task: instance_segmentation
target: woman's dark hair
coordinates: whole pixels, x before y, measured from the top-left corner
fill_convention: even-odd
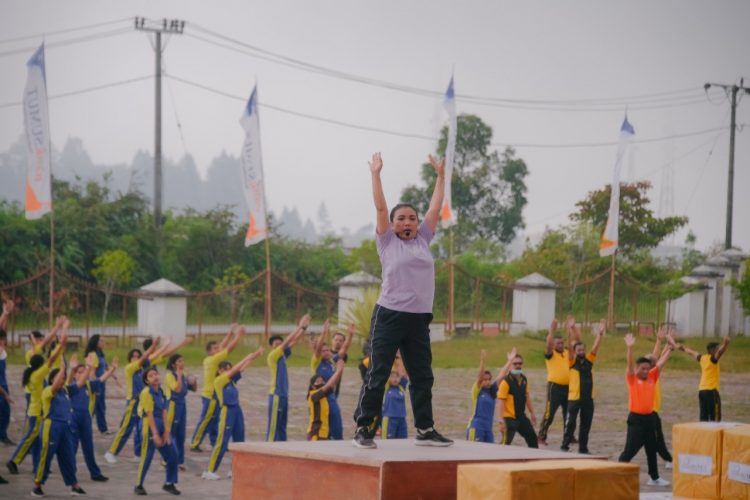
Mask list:
[[[174,353],[176,354],[172,354],[168,360],[167,367],[168,370],[170,370],[174,371],[176,362],[181,358],[182,358],[182,355],[178,353]]]
[[[403,208],[410,208],[414,211],[418,218],[419,214],[418,211],[415,206],[409,203],[399,203],[393,207],[390,213],[390,222],[393,222],[395,215],[396,211]]]
[[[58,368],[54,368],[49,372],[48,379],[48,385],[52,385],[55,378],[59,372],[61,370]]]
[[[128,363],[131,362],[132,355],[137,352],[140,356],[143,353],[139,350],[141,349],[133,348],[128,353],[127,357],[127,361]]]
[[[148,386],[148,374],[153,371],[157,372],[158,374],[158,370],[156,366],[150,366],[143,374],[142,379],[145,386]]]
[[[232,363],[228,361],[223,361],[219,363],[217,370],[217,375],[219,371],[223,369],[231,369],[232,365]]]
[[[100,334],[95,334],[90,337],[85,350],[85,356],[92,352],[96,352],[99,353],[98,345],[101,337]]]
[[[31,358],[28,367],[24,371],[22,377],[22,385],[25,387],[30,382],[30,378],[32,374],[44,364],[44,357],[40,354],[34,354]]]

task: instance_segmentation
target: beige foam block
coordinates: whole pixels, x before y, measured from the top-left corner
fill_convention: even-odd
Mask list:
[[[573,467],[549,466],[540,466],[538,461],[525,462],[482,464],[463,464],[458,466],[457,475],[457,500],[535,500],[547,498],[551,499],[574,500],[575,473]]]
[[[689,498],[716,499],[721,497],[721,475],[723,436],[725,430],[734,428],[742,424],[718,422],[691,423],[675,424],[672,431],[672,442],[674,462],[673,477],[673,494],[678,497]]]
[[[547,460],[534,462],[539,466],[550,467],[572,467],[574,471],[574,499],[579,500],[598,500],[604,498],[612,500],[630,500],[638,498],[640,489],[639,478],[639,466],[635,464],[613,462],[605,460],[585,459],[573,459],[571,460]]]
[[[750,425],[742,425],[734,428],[725,429],[723,434],[721,480],[721,498],[728,500],[743,500],[750,499]]]

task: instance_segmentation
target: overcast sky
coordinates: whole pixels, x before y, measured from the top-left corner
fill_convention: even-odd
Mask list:
[[[52,96],[154,74],[154,54],[147,35],[131,28],[133,16],[185,20],[185,35],[169,37],[163,57],[167,74],[245,99],[258,81],[264,165],[268,203],[274,212],[293,205],[314,221],[321,201],[325,201],[334,225],[356,228],[374,220],[366,162],[373,151],[383,151],[385,195],[392,206],[405,186],[418,180],[420,163],[436,148],[436,141],[408,135],[435,137],[445,120],[439,97],[394,90],[295,68],[214,35],[221,34],[261,50],[366,79],[443,92],[453,70],[459,111],[478,115],[493,127],[495,144],[512,144],[529,166],[526,232],[532,234],[566,223],[576,201],[611,181],[615,145],[591,146],[616,141],[626,106],[638,140],[679,137],[637,144],[622,174],[653,182],[652,207],[662,214],[669,204],[660,207],[664,173],[673,170],[673,214],[688,215],[700,249],[724,240],[727,184],[729,101],[720,90],[702,94],[704,82],[737,83],[742,75],[750,79],[750,1],[638,1],[514,2],[502,1],[245,1],[81,1],[53,2],[0,0],[0,150],[4,150],[22,134],[21,107],[2,105],[20,101],[26,75],[25,62],[46,33],[48,94]],[[153,78],[50,100],[52,142],[60,148],[68,137],[80,137],[95,163],[129,163],[138,149],[153,151]],[[221,150],[238,155],[244,133],[237,122],[245,103],[167,78],[164,82],[164,155],[173,159],[192,154],[202,174]],[[736,134],[734,244],[750,251],[750,127]],[[280,107],[293,112],[403,134],[396,136],[305,118],[264,106]],[[738,106],[737,123],[750,125],[750,94]],[[52,32],[116,20],[121,22],[65,33]],[[86,41],[61,45],[55,43],[97,34]],[[488,98],[477,104],[460,98],[468,95]],[[676,236],[675,243],[683,243],[687,229]],[[588,146],[563,148],[546,146],[583,144]]]

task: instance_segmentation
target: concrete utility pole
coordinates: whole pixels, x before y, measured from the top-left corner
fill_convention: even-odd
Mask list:
[[[162,201],[163,191],[161,134],[162,128],[161,112],[162,108],[161,102],[162,50],[162,34],[183,34],[185,22],[180,20],[148,20],[142,17],[135,17],[135,29],[140,31],[153,32],[155,36],[154,48],[156,57],[155,68],[155,137],[154,160],[154,223],[157,229],[162,226]]]
[[[741,90],[750,95],[750,88],[743,87],[744,79],[741,77],[739,85],[735,85],[711,83],[707,83],[703,86],[706,91],[713,86],[719,87],[727,91],[731,92],[731,108],[730,131],[729,156],[728,184],[727,197],[727,213],[726,220],[725,249],[732,248],[732,230],[733,208],[734,161],[735,141],[736,119],[737,95]]]

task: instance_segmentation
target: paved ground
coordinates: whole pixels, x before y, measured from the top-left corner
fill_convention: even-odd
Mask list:
[[[596,373],[597,394],[596,409],[589,448],[595,454],[604,454],[615,460],[624,445],[627,395],[623,374],[619,370]],[[475,370],[459,369],[436,370],[436,387],[434,397],[435,418],[439,429],[455,439],[463,438],[470,411],[470,387],[475,376]],[[94,483],[90,481],[82,456],[78,456],[79,479],[90,497],[112,499],[133,498],[132,490],[137,466],[132,460],[132,445],[127,445],[117,465],[109,465],[101,457],[113,438],[96,434],[95,441],[100,468],[112,479],[107,483]],[[668,444],[670,443],[672,423],[697,420],[697,372],[670,372],[666,370],[663,381],[664,400],[662,414]],[[266,368],[250,368],[240,383],[241,401],[245,414],[248,440],[259,441],[265,437],[267,372]],[[185,498],[226,499],[230,498],[231,480],[224,478],[218,481],[203,481],[200,476],[208,460],[208,453],[198,454],[187,452],[187,471],[180,474],[179,486]],[[722,395],[725,420],[750,422],[750,374],[722,374]],[[308,371],[302,368],[290,369],[292,390],[288,432],[290,439],[303,439],[307,420],[307,408],[304,400]],[[353,412],[360,381],[358,371],[352,366],[347,368],[342,386],[341,406],[345,421],[345,435],[351,435],[353,424],[348,418]],[[15,498],[28,495],[32,486],[30,458],[26,458],[17,476],[10,476],[4,468],[2,474],[12,484],[0,486],[0,497]],[[123,411],[122,391],[111,382],[108,386],[108,420],[113,431]],[[541,414],[543,407],[543,389],[545,377],[542,369],[528,372],[535,409]],[[158,464],[153,464],[145,483],[149,496],[169,497],[160,489],[165,473]],[[20,435],[23,418],[23,395],[16,389],[10,434],[15,441]],[[45,488],[48,498],[66,498],[70,495],[55,467]],[[191,393],[188,408],[189,433],[201,408],[199,398]],[[550,449],[556,449],[560,442],[562,423],[558,417],[549,433]],[[20,385],[20,367],[13,366],[8,369],[12,389]],[[645,457],[642,451],[633,462],[641,465],[641,483],[646,484]],[[219,471],[223,477],[230,471],[231,457],[228,453]],[[0,460],[4,463],[13,450],[0,446]],[[660,469],[664,478],[671,480],[671,471],[665,470],[660,460]],[[644,487],[643,493],[659,493],[665,490]],[[665,498],[659,494],[648,498]],[[188,370],[199,375],[198,370]]]

